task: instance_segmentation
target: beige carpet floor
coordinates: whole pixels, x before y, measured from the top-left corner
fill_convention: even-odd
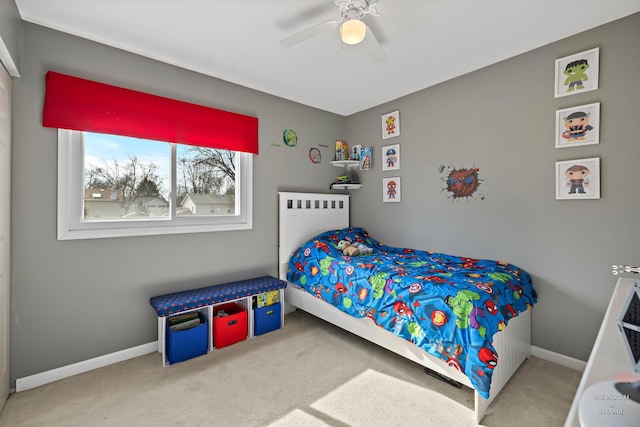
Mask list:
[[[281,329],[166,368],[162,366],[160,353],[150,354],[11,395],[0,415],[0,426],[322,426],[473,426],[473,392],[468,388],[457,389],[425,374],[422,367],[302,312],[298,311],[285,317],[285,325]],[[578,372],[532,357],[524,363],[490,407],[481,425],[488,426],[563,426],[580,379]]]

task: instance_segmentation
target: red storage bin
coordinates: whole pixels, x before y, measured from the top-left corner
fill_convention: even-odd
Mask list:
[[[248,335],[248,311],[237,304],[232,303],[225,304],[214,306],[214,317],[212,322],[213,332],[213,343],[215,348],[221,348],[245,340]]]

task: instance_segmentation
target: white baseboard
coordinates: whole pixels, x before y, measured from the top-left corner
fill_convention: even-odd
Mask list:
[[[16,380],[16,392],[20,392],[62,379],[92,370],[158,351],[158,344],[156,340],[154,342],[149,343],[116,352],[51,370],[21,378]]]
[[[532,356],[575,370],[580,372],[584,372],[586,365],[584,361],[567,356],[554,352],[538,347],[532,345]]]
[[[158,341],[145,344],[105,355],[84,361],[25,377],[17,379],[15,391],[19,392],[27,390],[85,372],[127,360],[147,354],[157,352],[158,346]],[[544,349],[532,345],[532,356],[581,372],[585,371],[586,362]]]

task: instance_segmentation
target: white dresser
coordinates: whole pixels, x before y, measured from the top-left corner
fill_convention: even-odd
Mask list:
[[[637,280],[626,278],[619,278],[585,369],[566,422],[564,427],[580,427],[579,413],[581,400],[584,406],[592,407],[591,412],[595,412],[598,405],[603,406],[603,410],[598,409],[600,420],[596,420],[595,425],[636,425],[640,426],[640,419],[636,419],[634,424],[627,424],[631,415],[630,411],[620,414],[625,404],[634,403],[622,400],[615,401],[610,399],[617,399],[620,393],[605,394],[591,389],[587,392],[589,396],[585,395],[585,391],[596,384],[614,380],[616,375],[623,374],[634,374],[632,363],[621,332],[617,324],[620,315],[625,306],[631,289]],[[640,411],[640,404],[636,405]],[[598,424],[603,421],[607,424]]]

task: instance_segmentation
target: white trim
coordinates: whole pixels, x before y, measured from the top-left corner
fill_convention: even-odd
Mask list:
[[[127,360],[147,354],[156,352],[158,347],[157,341],[149,343],[101,356],[91,359],[58,368],[36,374],[22,378],[16,379],[16,392],[25,391],[43,385],[92,370]]]
[[[11,310],[11,245],[12,234],[11,225],[11,184],[12,178],[11,174],[12,166],[11,160],[12,144],[12,107],[13,103],[12,90],[12,81],[10,76],[0,65],[0,410],[5,403],[10,393],[11,344],[10,340]]]
[[[567,356],[538,347],[532,345],[532,356],[536,357],[540,359],[560,365],[583,373],[586,367],[586,362],[584,361]]]
[[[73,364],[21,378],[16,380],[16,392],[24,391],[59,380],[106,366],[124,361],[150,353],[158,352],[159,346],[158,341],[154,341],[149,343],[116,352]],[[532,345],[532,356],[572,369],[583,372],[586,366],[586,362],[538,347]]]
[[[0,61],[1,65],[5,68],[11,77],[15,77],[17,78],[21,77],[18,69],[6,45],[0,36]]]

